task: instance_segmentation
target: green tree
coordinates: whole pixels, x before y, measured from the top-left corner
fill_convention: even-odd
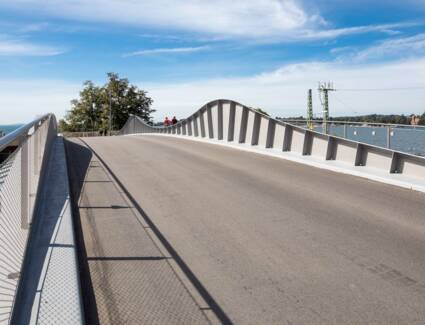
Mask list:
[[[420,117],[419,125],[425,125],[425,111]]]
[[[101,87],[97,86],[92,81],[86,81],[83,85],[83,89],[80,91],[79,98],[71,101],[71,109],[66,115],[64,120],[59,121],[59,126],[62,131],[108,131],[111,123],[112,130],[120,130],[127,120],[130,114],[136,115],[149,122],[154,111],[151,107],[153,100],[147,96],[147,92],[129,83],[128,79],[119,77],[117,73],[107,73],[107,83]]]
[[[267,112],[260,108],[252,108],[255,110],[260,113],[265,114],[263,115],[269,116],[269,114]]]

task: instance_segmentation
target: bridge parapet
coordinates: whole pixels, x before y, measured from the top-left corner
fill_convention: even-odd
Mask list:
[[[57,129],[55,115],[47,114],[24,126],[0,139],[0,306],[1,310],[0,323],[8,323],[11,317],[21,273],[31,223],[34,212],[40,180],[45,172],[48,153],[52,143],[57,134]]]
[[[155,133],[197,138],[255,147],[284,154],[289,153],[311,161],[320,161],[348,166],[357,170],[371,170],[394,178],[403,174],[404,180],[408,178],[420,183],[425,190],[425,158],[398,151],[388,149],[335,136],[321,133],[272,118],[253,109],[231,100],[218,99],[210,102],[202,107],[186,119],[167,127],[155,127],[148,124],[138,116],[131,116],[121,130],[120,134]]]

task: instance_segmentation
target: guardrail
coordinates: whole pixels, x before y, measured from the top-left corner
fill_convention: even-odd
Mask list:
[[[389,123],[371,122],[360,122],[350,121],[330,120],[326,121],[318,119],[314,119],[310,121],[303,119],[293,119],[279,118],[277,119],[291,124],[298,125],[306,124],[309,122],[316,125],[322,125],[326,123],[329,124],[335,124],[363,126],[384,127],[404,128],[415,129],[420,129],[425,130],[425,126],[423,125],[398,124]]]
[[[48,155],[52,143],[57,134],[57,128],[55,116],[51,114],[47,114],[5,136],[0,139],[0,323],[9,323],[12,313],[27,245],[27,241],[34,212],[40,180],[45,172]]]
[[[167,127],[153,127],[137,116],[130,116],[119,134],[152,133],[157,133],[188,137],[202,138],[261,147],[279,152],[288,152],[325,161],[338,161],[357,168],[369,167],[390,174],[402,174],[411,178],[425,181],[425,158],[398,151],[392,150],[331,135],[321,133],[274,119],[248,107],[231,100],[215,100],[205,105],[186,119],[174,125]]]
[[[299,120],[289,119],[278,119],[284,122],[310,129],[323,133],[325,129],[328,129],[328,134],[374,145],[408,153],[421,156],[425,156],[425,126],[415,125],[392,124],[380,123],[340,121],[326,121],[326,128],[324,120],[317,120],[307,121],[303,119]]]

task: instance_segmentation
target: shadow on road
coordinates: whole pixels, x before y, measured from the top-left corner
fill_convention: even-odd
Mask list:
[[[65,140],[65,148],[67,160],[69,181],[70,181],[70,190],[73,218],[74,216],[74,223],[78,256],[78,260],[80,272],[80,278],[83,300],[83,304],[86,324],[99,324],[98,314],[95,296],[91,279],[90,274],[87,254],[85,246],[78,205],[81,196],[83,184],[93,156],[91,151],[86,147],[75,142],[77,140]]]
[[[11,324],[27,324],[30,322],[33,306],[36,302],[36,296],[43,291],[46,272],[43,268],[50,258],[49,252],[49,248],[58,247],[65,247],[54,243],[57,234],[54,230],[59,228],[62,220],[62,212],[68,203],[67,184],[64,180],[62,166],[63,162],[60,158],[59,140],[57,138],[52,145],[50,151],[44,156],[49,158],[43,163],[43,167],[40,178],[40,185],[34,210],[34,213],[22,270],[21,279],[15,301],[15,306],[12,317]],[[18,254],[18,250],[12,250],[12,254]]]

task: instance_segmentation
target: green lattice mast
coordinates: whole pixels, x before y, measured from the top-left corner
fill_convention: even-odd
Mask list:
[[[308,99],[307,116],[307,126],[309,129],[313,129],[313,112],[312,95],[312,89],[309,89],[308,92]]]

